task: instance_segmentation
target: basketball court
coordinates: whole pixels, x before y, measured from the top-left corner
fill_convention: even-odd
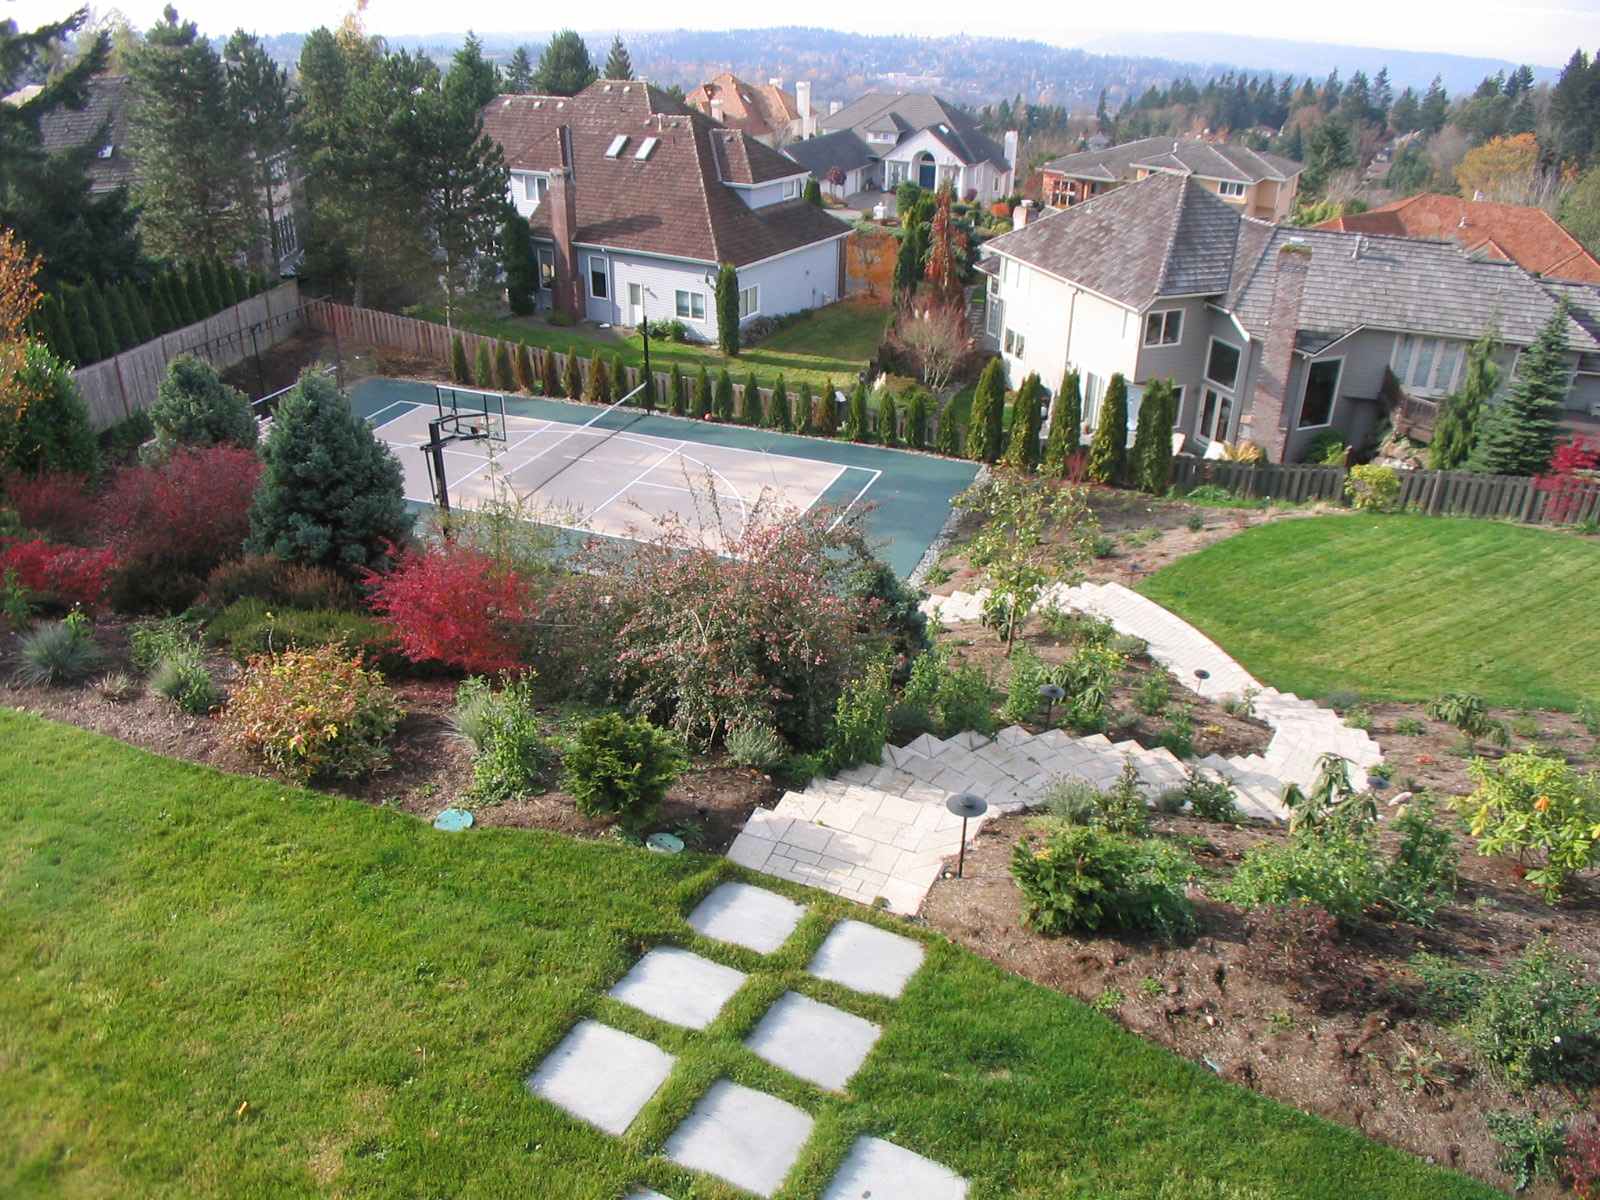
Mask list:
[[[533,520],[567,530],[648,541],[666,520],[675,520],[708,547],[720,552],[737,539],[757,509],[803,511],[826,505],[839,521],[859,506],[869,506],[868,531],[894,539],[883,551],[901,575],[909,572],[943,524],[952,496],[970,483],[976,469],[969,463],[668,416],[620,403],[607,408],[408,381],[373,379],[358,384],[351,402],[393,450],[404,471],[406,497],[417,505],[438,505],[442,472],[444,498],[451,508],[471,508],[509,493]],[[918,476],[933,476],[935,495],[916,499]],[[886,523],[884,509],[900,519]],[[891,529],[902,520],[913,528]]]

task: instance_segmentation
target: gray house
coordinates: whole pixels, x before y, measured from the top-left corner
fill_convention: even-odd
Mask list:
[[[762,315],[779,315],[826,305],[844,295],[843,244],[851,228],[801,198],[805,174],[795,163],[743,131],[725,128],[642,82],[601,80],[573,97],[526,95],[498,96],[483,109],[485,132],[501,145],[510,171],[510,201],[529,222],[539,269],[538,304],[596,322],[637,327],[647,320],[681,319],[697,340],[716,340],[715,279],[721,263],[732,263],[739,271],[741,323]]]
[[[1505,378],[1565,295],[1572,306],[1567,332],[1575,376],[1567,404],[1572,425],[1581,427],[1600,412],[1600,297],[1594,288],[1541,282],[1513,263],[1474,259],[1454,243],[1276,226],[1252,220],[1190,177],[1159,173],[1057,212],[985,244],[986,338],[1003,356],[1012,387],[1033,370],[1053,389],[1069,365],[1081,371],[1087,429],[1093,429],[1109,377],[1120,372],[1130,383],[1130,430],[1145,382],[1172,379],[1181,393],[1177,424],[1189,451],[1203,454],[1215,441],[1253,440],[1275,461],[1296,461],[1316,434],[1332,428],[1355,446],[1369,439],[1391,408],[1383,386],[1391,371],[1407,405],[1424,412],[1460,385],[1470,344],[1491,328],[1499,330]]]

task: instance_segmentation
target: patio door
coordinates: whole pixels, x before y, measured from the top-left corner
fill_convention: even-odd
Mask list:
[[[1199,442],[1208,444],[1214,440],[1227,438],[1231,416],[1233,398],[1224,392],[1209,387],[1204,389],[1202,402],[1197,413],[1194,434]]]
[[[628,287],[628,324],[636,329],[645,323],[642,284],[629,282]]]
[[[918,158],[917,166],[919,175],[918,183],[921,188],[930,191],[936,189],[937,179],[937,167],[931,155],[924,151]]]

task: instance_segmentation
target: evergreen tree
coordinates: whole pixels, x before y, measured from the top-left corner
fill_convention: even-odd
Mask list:
[[[715,417],[720,421],[731,423],[734,417],[734,401],[732,380],[727,368],[722,368],[717,374],[713,403]]]
[[[152,328],[157,337],[178,328],[179,320],[174,310],[167,279],[164,275],[158,275],[152,282],[149,293],[150,301],[148,308]]]
[[[950,457],[958,457],[962,452],[962,434],[955,417],[952,404],[946,403],[940,413],[935,436],[934,448],[937,453]]]
[[[204,314],[201,299],[192,294],[188,275],[183,271],[175,267],[168,271],[164,277],[174,316],[178,321],[177,328],[187,327],[203,319]]]
[[[1569,390],[1571,380],[1566,328],[1571,315],[1564,296],[1529,348],[1522,353],[1506,397],[1489,407],[1479,423],[1479,432],[1467,464],[1468,469],[1484,473],[1527,476],[1543,474],[1549,467],[1559,429],[1559,416]]]
[[[709,419],[712,408],[712,401],[710,381],[705,367],[701,366],[696,377],[694,391],[692,416],[702,420]]]
[[[913,388],[907,404],[906,431],[907,444],[913,449],[920,450],[926,449],[928,418],[928,394],[923,388]]]
[[[493,356],[488,340],[481,337],[478,341],[475,358],[474,381],[477,388],[484,390],[493,390],[495,386],[495,376]]]
[[[1419,114],[1421,129],[1431,135],[1440,132],[1448,120],[1449,110],[1449,101],[1448,94],[1442,85],[1441,77],[1436,74],[1426,91],[1421,102]]]
[[[795,432],[804,435],[811,435],[814,431],[815,400],[809,382],[802,381],[797,396],[793,423]]]
[[[537,389],[538,377],[529,348],[525,343],[519,343],[512,357],[513,376],[517,392],[531,394]]]
[[[654,412],[657,406],[658,385],[657,380],[657,373],[653,367],[646,371],[642,365],[639,371],[639,386],[643,387],[639,400],[640,405],[647,413]]]
[[[605,65],[602,77],[609,80],[630,80],[634,78],[634,71],[630,56],[619,34],[615,34]]]
[[[1064,477],[1068,458],[1078,451],[1081,437],[1081,391],[1078,371],[1069,368],[1065,373],[1052,408],[1050,425],[1043,456],[1042,471],[1052,478]]]
[[[216,313],[220,307],[216,297],[209,287],[205,272],[199,262],[192,260],[184,268],[184,277],[185,291],[190,301],[196,322],[205,320]]]
[[[740,423],[749,426],[761,426],[763,419],[763,410],[760,397],[759,386],[753,372],[748,372],[742,386],[739,414]]]
[[[119,353],[123,347],[118,334],[102,289],[98,285],[91,283],[82,288],[103,356],[109,358]]]
[[[87,408],[66,365],[39,341],[29,340],[23,343],[21,364],[13,371],[12,382],[30,400],[25,406],[0,405],[0,474],[35,475],[46,472],[94,473],[98,464],[98,446]]]
[[[740,348],[739,325],[739,285],[736,271],[732,263],[724,262],[718,272],[715,288],[715,299],[718,327],[718,342],[721,352],[728,356],[737,356]]]
[[[1105,484],[1116,484],[1125,477],[1127,462],[1127,401],[1126,382],[1121,373],[1114,373],[1111,378],[1101,405],[1098,425],[1090,446],[1087,468],[1088,478],[1094,482]]]
[[[1170,480],[1172,453],[1172,428],[1176,415],[1173,410],[1175,392],[1169,381],[1158,379],[1147,385],[1141,399],[1132,454],[1132,479],[1140,489],[1152,495],[1160,496],[1166,493]]]
[[[557,367],[555,351],[548,349],[539,352],[540,392],[547,397],[555,397],[561,395],[561,386]]]
[[[117,290],[121,298],[123,310],[127,313],[134,333],[134,344],[142,344],[154,339],[157,334],[144,295],[131,280],[124,280],[118,285]]]
[[[248,171],[253,212],[249,231],[252,261],[261,261],[276,278],[283,268],[286,249],[281,243],[278,227],[283,169],[293,141],[293,103],[288,71],[273,60],[257,37],[240,29],[227,40],[223,53],[228,106],[235,120],[238,148]],[[230,279],[235,304],[248,294],[242,285]]]
[[[792,420],[789,398],[784,377],[780,374],[777,378],[770,397],[766,414],[765,427],[781,431],[789,431],[792,427]]]
[[[124,351],[140,344],[142,340],[136,328],[134,320],[127,306],[123,288],[116,284],[107,284],[100,288],[119,347]]]
[[[475,111],[480,110],[500,93],[500,74],[496,65],[484,57],[482,41],[469,29],[462,45],[453,56],[446,77],[446,90],[455,94],[465,106]]]
[[[458,333],[453,336],[451,348],[451,380],[458,385],[470,386],[472,382],[472,376],[467,353],[462,336]]]
[[[321,374],[307,372],[279,403],[263,447],[264,469],[251,511],[250,551],[294,562],[325,566],[351,575],[385,566],[391,549],[407,540],[414,520],[406,507],[401,466],[363,417],[356,415],[333,383]]]
[[[582,38],[575,31],[568,29],[556,33],[541,55],[534,77],[534,91],[548,95],[572,96],[588,87],[598,76]]]
[[[213,256],[202,261],[200,265],[201,276],[205,290],[210,302],[213,306],[212,315],[222,312],[229,306],[228,294],[224,280],[224,274],[220,260]]]
[[[676,416],[684,416],[688,409],[687,384],[678,364],[674,363],[671,368],[669,379],[669,392],[668,401],[670,414]]]
[[[575,400],[581,398],[583,393],[582,375],[576,347],[569,347],[564,360],[562,378],[561,393],[564,397]]]
[[[907,297],[914,293],[922,274],[922,261],[924,249],[924,228],[913,219],[912,223],[903,230],[892,278],[892,290],[896,298]]]
[[[819,208],[823,208],[824,204],[819,181],[814,176],[807,179],[802,197],[807,203]]]
[[[510,349],[504,341],[497,341],[494,363],[495,389],[503,393],[508,393],[519,390],[519,386]]]
[[[72,333],[72,326],[65,307],[58,296],[48,293],[42,300],[40,310],[43,314],[42,322],[46,331],[45,340],[57,359],[70,366],[80,365],[83,361]]]
[[[1310,139],[1306,163],[1302,176],[1302,188],[1311,196],[1320,196],[1336,173],[1356,166],[1357,160],[1349,127],[1342,120],[1330,118],[1319,124]]]
[[[1042,385],[1037,373],[1030,373],[1019,388],[1013,404],[1005,458],[1007,464],[1019,470],[1030,472],[1037,466],[1040,453],[1039,437],[1041,424],[1040,415]]]
[[[843,435],[851,441],[863,442],[872,440],[871,420],[869,410],[867,389],[864,381],[858,381],[851,393],[847,407]]]
[[[98,330],[82,290],[74,287],[64,289],[64,303],[71,332],[72,341],[78,354],[77,365],[86,366],[99,361],[108,356],[108,350],[101,345]]]
[[[899,444],[898,410],[895,396],[890,388],[884,387],[881,391],[877,416],[877,427],[880,442],[886,446],[895,446]]]
[[[837,391],[830,378],[826,383],[817,401],[813,422],[813,432],[818,436],[833,438],[838,433],[838,406]]]
[[[972,403],[966,440],[966,456],[972,460],[993,463],[999,456],[1005,390],[1002,360],[998,357],[990,360],[980,376]]]
[[[528,222],[513,209],[507,213],[501,239],[508,304],[513,315],[527,315],[535,312],[535,290],[537,286],[537,270]]]
[[[158,451],[164,456],[181,446],[209,447],[215,445],[234,445],[253,450],[258,441],[258,427],[245,395],[225,383],[211,364],[192,355],[182,354],[171,360],[158,387],[157,398],[148,411],[154,430]]]
[[[510,94],[527,94],[533,91],[534,67],[527,45],[517,45],[508,64],[504,82],[505,90]]]
[[[1465,374],[1461,387],[1441,402],[1429,450],[1429,468],[1436,470],[1458,470],[1465,466],[1471,454],[1482,416],[1498,389],[1501,371],[1493,358],[1498,351],[1497,331],[1490,329],[1468,351]]]
[[[597,349],[591,357],[587,383],[586,399],[593,403],[604,405],[609,404],[612,399],[611,381],[607,367],[601,352]]]

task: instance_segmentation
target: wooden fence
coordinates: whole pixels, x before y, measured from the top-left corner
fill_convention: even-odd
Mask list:
[[[302,328],[302,317],[298,282],[290,280],[197,322],[74,372],[78,389],[88,407],[93,428],[100,431],[151,405],[170,359],[188,352],[204,358],[221,371],[281,342]]]
[[[460,336],[469,364],[476,365],[480,345],[486,345],[492,360],[502,345],[514,356],[521,343],[497,338],[409,317],[323,300],[310,300],[303,305],[307,327],[332,337],[343,347],[365,346],[386,348],[432,360],[442,380],[449,377],[452,338]],[[614,397],[636,388],[643,380],[642,367],[624,365],[622,386],[614,388]],[[665,408],[671,365],[665,370],[654,368],[656,408]],[[934,446],[939,426],[939,414],[929,409],[925,444]],[[908,426],[904,404],[897,406],[896,440],[903,444]],[[567,352],[543,350],[554,359],[556,377],[565,377]],[[735,411],[744,414],[744,384],[736,379],[733,384]],[[591,361],[578,354],[578,370],[585,389],[588,383]],[[762,413],[769,411],[772,389],[757,384]],[[845,400],[835,397],[836,424],[843,425]],[[786,388],[793,406],[799,388],[790,383]],[[817,403],[825,402],[824,396],[816,395]]]
[[[1575,523],[1600,520],[1600,481],[1577,481],[1555,488],[1530,477],[1480,474],[1461,471],[1396,470],[1400,485],[1398,507],[1423,514],[1509,519],[1530,523]],[[1184,457],[1174,461],[1173,485],[1182,492],[1203,485],[1215,485],[1244,498],[1344,503],[1347,469],[1340,467],[1235,463]]]

